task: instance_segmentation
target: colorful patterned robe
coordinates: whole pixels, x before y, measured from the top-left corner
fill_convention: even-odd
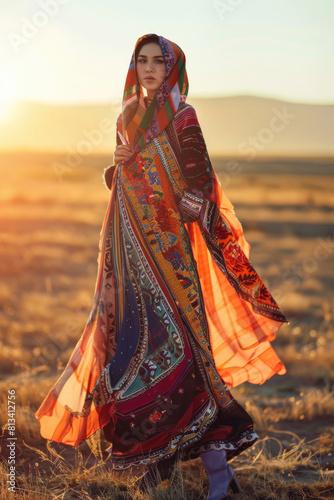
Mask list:
[[[111,450],[113,467],[121,469],[134,465],[151,464],[183,449],[184,459],[193,458],[209,447],[226,449],[229,458],[239,453],[256,439],[251,418],[233,397],[229,389],[245,381],[260,384],[276,373],[283,374],[286,370],[270,344],[276,332],[287,320],[249,260],[249,244],[244,237],[241,224],[236,217],[232,205],[222,190],[210,160],[195,111],[190,105],[182,102],[168,126],[133,158],[108,169],[105,179],[111,194],[100,235],[97,279],[92,310],[84,331],[76,346],[64,371],[35,414],[39,418],[42,437],[75,446],[101,428],[112,445]],[[106,404],[96,405],[91,395],[101,380],[109,398]]]

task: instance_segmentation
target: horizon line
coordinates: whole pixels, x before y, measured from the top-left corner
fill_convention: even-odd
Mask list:
[[[299,100],[295,100],[292,98],[281,97],[277,96],[251,93],[237,93],[233,94],[224,94],[202,95],[204,94],[187,96],[187,99],[203,99],[210,100],[208,99],[235,98],[258,98],[266,100],[273,100],[293,103],[298,104],[315,105],[330,106],[334,106],[334,98],[332,101],[306,100],[305,99]],[[72,100],[65,101],[51,100],[53,101],[48,100],[22,99],[16,99],[10,102],[9,105],[20,103],[29,103],[53,106],[73,106],[96,105],[106,105],[115,102],[121,102],[121,98],[111,98],[108,100],[82,100],[78,101]]]

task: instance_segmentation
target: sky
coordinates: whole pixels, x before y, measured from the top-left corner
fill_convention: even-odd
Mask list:
[[[40,101],[54,104],[65,103],[108,102],[121,99],[127,71],[136,40],[145,33],[157,33],[177,43],[186,54],[190,97],[207,97],[246,94],[310,103],[334,103],[334,0],[171,0],[167,2],[106,0],[22,0],[15,2],[0,0],[1,36],[1,62],[0,113],[10,103],[16,100]]]

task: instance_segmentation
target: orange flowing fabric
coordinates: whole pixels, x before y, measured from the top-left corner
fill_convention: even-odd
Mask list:
[[[286,373],[286,369],[269,342],[276,338],[275,334],[283,323],[256,313],[247,301],[242,299],[218,267],[204,241],[198,225],[192,223],[187,224],[187,228],[200,279],[209,326],[214,358],[219,373],[229,387],[235,387],[246,381],[256,384],[262,384],[276,373],[282,375]],[[242,226],[235,214],[233,205],[223,191],[220,183],[214,170],[214,187],[210,199],[218,205],[221,215],[228,223],[241,249],[248,258],[251,246],[244,237]]]

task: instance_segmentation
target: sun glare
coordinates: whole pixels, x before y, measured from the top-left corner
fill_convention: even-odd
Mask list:
[[[5,120],[8,116],[11,106],[17,99],[14,82],[11,80],[8,74],[4,73],[1,77],[0,86],[0,121]]]

